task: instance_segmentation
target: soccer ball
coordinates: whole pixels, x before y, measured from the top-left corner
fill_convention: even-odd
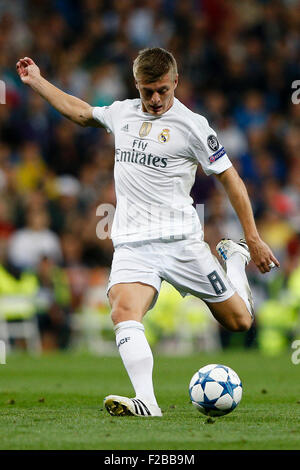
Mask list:
[[[242,396],[242,384],[240,379],[234,370],[227,366],[218,364],[209,364],[197,371],[193,376],[189,385],[189,393],[192,404],[202,413],[209,416],[222,416],[227,414],[234,410],[241,400]]]

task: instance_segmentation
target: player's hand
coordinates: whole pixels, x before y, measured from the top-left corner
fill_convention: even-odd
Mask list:
[[[262,274],[268,272],[275,266],[279,267],[281,265],[272,252],[272,251],[266,243],[260,239],[253,241],[246,240],[250,251],[251,258],[258,268]]]
[[[40,70],[39,68],[30,57],[26,57],[22,59],[21,59],[17,62],[16,67],[18,74],[23,83],[30,85],[33,81],[36,78],[40,76]]]

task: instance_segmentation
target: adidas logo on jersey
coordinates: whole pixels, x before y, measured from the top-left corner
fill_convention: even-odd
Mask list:
[[[121,128],[121,131],[128,132],[129,131],[129,127],[127,123],[126,125]]]

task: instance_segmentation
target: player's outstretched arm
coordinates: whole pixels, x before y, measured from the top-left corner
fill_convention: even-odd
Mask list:
[[[85,102],[75,97],[64,92],[53,85],[41,76],[39,68],[30,57],[26,57],[17,61],[16,68],[19,76],[23,83],[28,85],[42,97],[46,100],[58,111],[63,115],[74,122],[82,126],[88,126],[99,127],[100,123],[94,120],[92,114],[92,106]]]
[[[280,266],[279,262],[274,255],[268,246],[260,237],[257,230],[249,197],[245,185],[235,169],[232,167],[219,174],[215,175],[225,188],[231,203],[237,214],[242,226],[252,259],[262,273],[268,272],[271,270],[269,265],[273,262],[278,267]]]

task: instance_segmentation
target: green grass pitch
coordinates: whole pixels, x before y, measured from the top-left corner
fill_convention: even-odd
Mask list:
[[[264,357],[255,351],[230,350],[211,354],[201,353],[187,357],[175,357],[155,356],[154,380],[158,401],[164,413],[163,418],[111,417],[103,408],[102,401],[104,396],[111,393],[132,396],[132,387],[119,357],[98,357],[81,353],[58,353],[35,358],[27,355],[15,354],[8,356],[6,365],[0,365],[0,449],[12,450],[17,449],[68,449],[143,450],[258,449],[300,449],[300,365],[293,365],[289,355],[274,358]],[[243,397],[239,406],[229,415],[211,420],[197,412],[189,402],[188,385],[193,373],[201,367],[210,363],[220,363],[230,366],[239,374],[243,384]]]

